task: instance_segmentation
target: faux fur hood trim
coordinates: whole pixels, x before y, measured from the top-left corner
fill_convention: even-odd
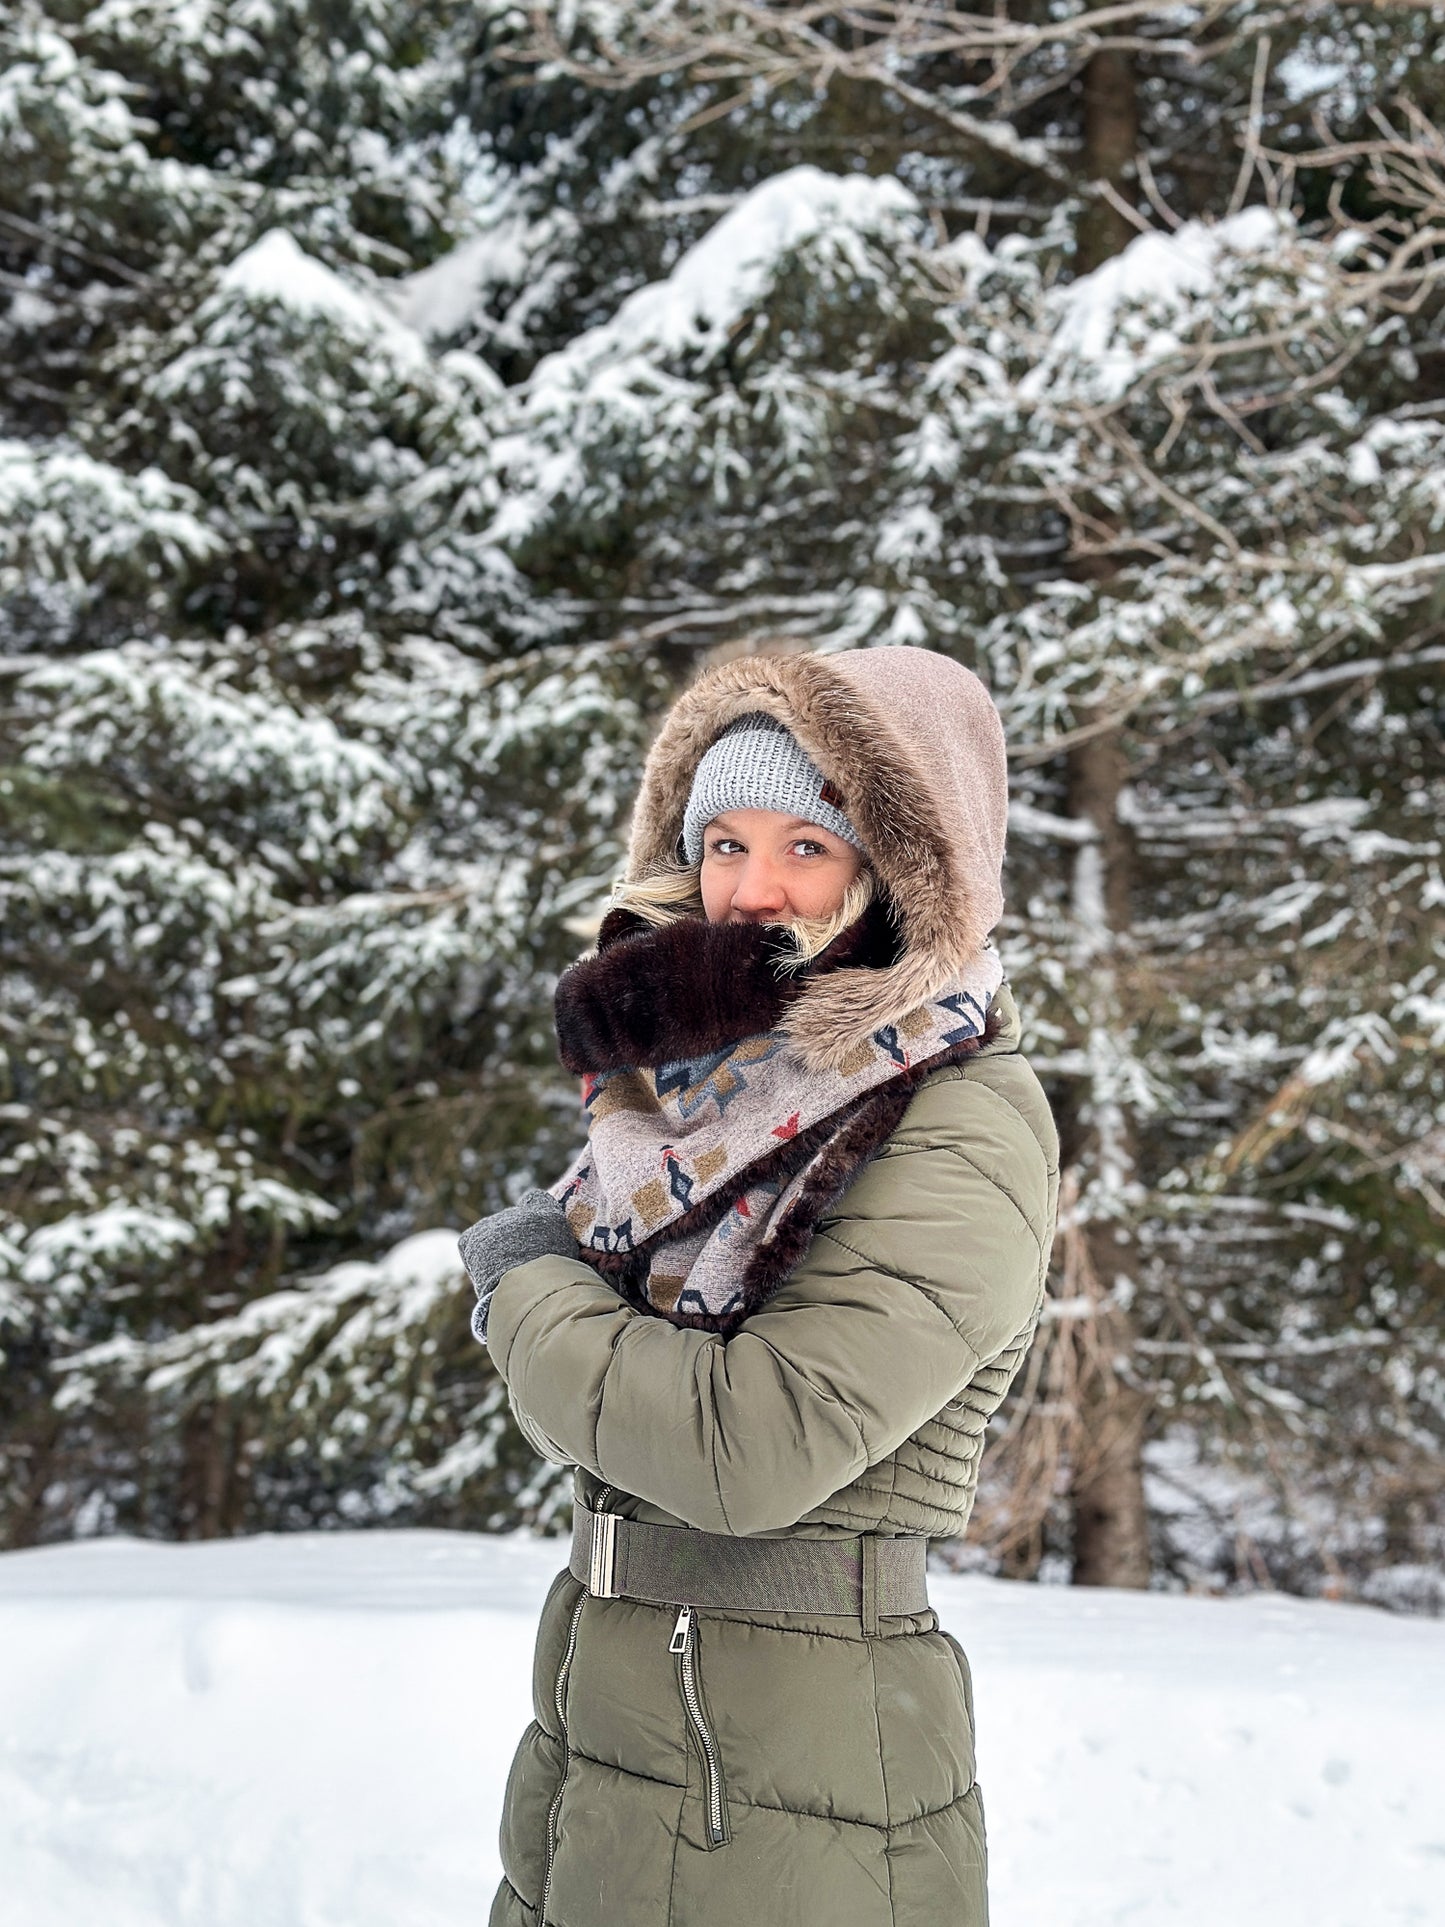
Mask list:
[[[781,972],[778,965],[793,952],[787,932],[778,925],[710,923],[692,915],[658,928],[625,911],[612,911],[601,925],[598,952],[564,971],[553,1000],[559,1053],[564,1068],[582,1075],[623,1068],[645,1068],[706,1056],[775,1028],[812,977],[847,968],[881,967],[897,956],[897,940],[885,904],[876,897],[861,916],[802,971]]]
[[[796,1052],[810,1068],[836,1068],[868,1034],[925,1003],[978,957],[1002,911],[1001,871],[1007,816],[1007,770],[1001,720],[982,682],[962,665],[928,650],[891,647],[825,654],[757,655],[708,668],[673,706],[647,758],[634,818],[626,873],[634,880],[675,861],[692,779],[704,752],[728,724],[743,714],[762,710],[784,724],[840,792],[872,865],[899,914],[901,954],[884,966],[812,975],[781,1018]]]

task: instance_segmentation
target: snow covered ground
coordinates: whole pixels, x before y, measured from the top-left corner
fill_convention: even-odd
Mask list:
[[[112,1539],[0,1556],[0,1920],[19,1927],[482,1927],[498,1869],[495,1828],[512,1747],[528,1717],[534,1616],[562,1554],[559,1542],[420,1531],[272,1536],[184,1548]],[[1384,1927],[1395,1922],[1445,1923],[1445,1806],[1438,1763],[1445,1730],[1445,1624],[1269,1595],[1223,1601],[1036,1587],[934,1574],[934,1602],[973,1660],[991,1846],[993,1915],[1000,1927],[1265,1927]]]

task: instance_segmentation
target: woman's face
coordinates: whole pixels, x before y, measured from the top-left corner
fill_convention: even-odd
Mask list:
[[[789,815],[761,809],[736,809],[715,817],[705,828],[700,890],[709,922],[784,922],[799,918],[825,917],[837,910],[861,866],[861,854],[854,846],[817,825]]]

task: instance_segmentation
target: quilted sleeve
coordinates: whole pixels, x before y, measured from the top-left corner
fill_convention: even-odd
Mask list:
[[[924,1087],[889,1142],[820,1225],[809,1251],[778,1293],[729,1338],[678,1328],[630,1309],[580,1261],[540,1257],[504,1275],[491,1307],[490,1350],[517,1410],[577,1465],[705,1530],[743,1535],[783,1529],[894,1450],[961,1390],[981,1364],[998,1355],[1034,1315],[1042,1292],[1056,1191],[1049,1149],[1014,1106],[986,1084],[946,1078]]]

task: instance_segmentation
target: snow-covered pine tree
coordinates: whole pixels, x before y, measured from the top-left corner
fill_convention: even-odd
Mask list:
[[[471,459],[500,385],[462,351],[436,356],[378,297],[378,271],[422,270],[458,217],[459,160],[447,136],[460,58],[448,37],[457,10],[223,5],[40,9],[7,19],[1,727],[0,1512],[9,1542],[122,1524],[158,1534],[339,1517],[338,1492],[382,1490],[396,1403],[339,1471],[309,1418],[300,1452],[263,1402],[223,1384],[183,1406],[137,1396],[130,1356],[268,1296],[281,1281],[373,1254],[423,1230],[368,1272],[368,1311],[385,1327],[390,1280],[409,1319],[431,1289],[439,1336],[390,1346],[391,1374],[369,1379],[374,1406],[402,1387],[400,1410],[420,1463],[480,1438],[501,1486],[533,1476],[513,1435],[497,1440],[496,1391],[467,1332],[463,1280],[425,1241],[425,1226],[462,1220],[503,1200],[531,1158],[561,1157],[572,1098],[553,1082],[543,986],[577,940],[563,927],[600,892],[614,863],[624,777],[610,745],[633,742],[654,702],[647,667],[602,650],[519,643],[508,599],[519,580],[503,556],[465,546],[420,584],[407,560],[450,463]],[[351,1400],[341,1431],[354,1439],[366,1399]]]
[[[1024,299],[1038,326],[1012,372],[983,347],[948,405],[965,448],[1017,483],[1024,476],[1117,561],[1095,585],[1062,577],[984,629],[983,655],[1026,748],[1019,758],[1013,868],[1018,963],[1039,1036],[1056,1035],[1055,1069],[1086,1083],[1098,1148],[1070,1161],[1056,1313],[1034,1358],[1038,1414],[1089,1411],[1087,1375],[1119,1379],[1138,1396],[1153,1443],[1161,1547],[1186,1571],[1199,1546],[1166,1525],[1195,1447],[1269,1475],[1287,1511],[1271,1530],[1270,1568],[1295,1583],[1312,1557],[1359,1585],[1382,1557],[1419,1558],[1431,1543],[1440,1414],[1432,1363],[1441,1323],[1439,857],[1441,707],[1437,631],[1440,422],[1401,394],[1409,347],[1393,300],[1378,301],[1384,258],[1359,232],[1307,239],[1274,212],[1252,208],[1214,227],[1137,240],[1095,274]],[[1131,864],[1127,942],[1113,945],[1104,831],[1068,809],[1079,793],[1049,765],[1052,744],[1112,738],[1116,805]],[[1009,1443],[1024,1485],[1091,1444],[1027,1425],[1021,1408]],[[1129,1315],[1130,1352],[1109,1343],[1111,1298]],[[1206,1564],[1228,1556],[1229,1512],[1215,1522]],[[1114,1024],[1097,1021],[1099,979],[1118,1002]],[[1100,1273],[1099,1237],[1117,1247],[1113,1274]]]

